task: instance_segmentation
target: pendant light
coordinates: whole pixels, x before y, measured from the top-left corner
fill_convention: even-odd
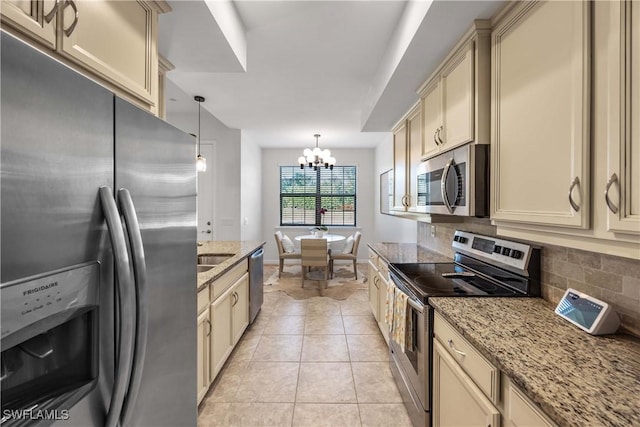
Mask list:
[[[194,100],[198,103],[198,125],[197,146],[196,169],[198,172],[202,172],[206,171],[206,158],[202,156],[200,152],[201,118],[201,103],[205,101],[205,98],[201,96],[194,96]]]

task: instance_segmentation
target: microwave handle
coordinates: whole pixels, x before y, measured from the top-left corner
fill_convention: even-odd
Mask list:
[[[441,181],[441,193],[443,202],[449,213],[453,214],[454,209],[450,203],[446,189],[446,184],[449,173],[451,169],[454,164],[454,159],[450,158],[444,167],[442,176]]]

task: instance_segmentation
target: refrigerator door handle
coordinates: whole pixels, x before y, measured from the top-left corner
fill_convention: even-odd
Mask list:
[[[118,351],[113,391],[105,425],[107,427],[113,427],[118,425],[128,385],[133,356],[133,323],[130,319],[134,318],[133,289],[133,281],[129,256],[121,220],[116,205],[112,190],[107,185],[99,188],[99,196],[109,232],[116,268],[118,292],[120,296],[119,301],[119,307],[121,318],[119,325],[120,332],[119,337],[120,342],[115,344]]]
[[[130,425],[129,419],[132,414],[138,392],[140,387],[145,357],[148,326],[148,302],[146,282],[147,281],[146,262],[141,234],[136,212],[129,190],[124,188],[117,190],[118,201],[125,223],[129,240],[133,262],[136,294],[136,325],[132,371],[128,389],[124,403],[121,418],[121,426]]]

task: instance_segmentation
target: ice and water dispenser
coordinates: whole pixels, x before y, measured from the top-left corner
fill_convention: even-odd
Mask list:
[[[98,344],[99,324],[98,309],[100,266],[96,261],[6,283],[0,284],[1,312],[1,370],[0,377],[2,400],[2,425],[11,425],[27,411],[33,415],[37,411],[58,411],[73,405],[91,390],[97,381],[98,373]]]

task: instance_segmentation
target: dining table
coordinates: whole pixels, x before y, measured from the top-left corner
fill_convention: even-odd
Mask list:
[[[327,241],[327,243],[331,243],[341,241],[346,239],[346,237],[342,235],[332,234],[325,234],[321,237],[317,237],[316,235],[312,234],[306,234],[302,235],[294,236],[295,240],[300,241],[304,239],[316,239],[320,238],[328,240]]]

